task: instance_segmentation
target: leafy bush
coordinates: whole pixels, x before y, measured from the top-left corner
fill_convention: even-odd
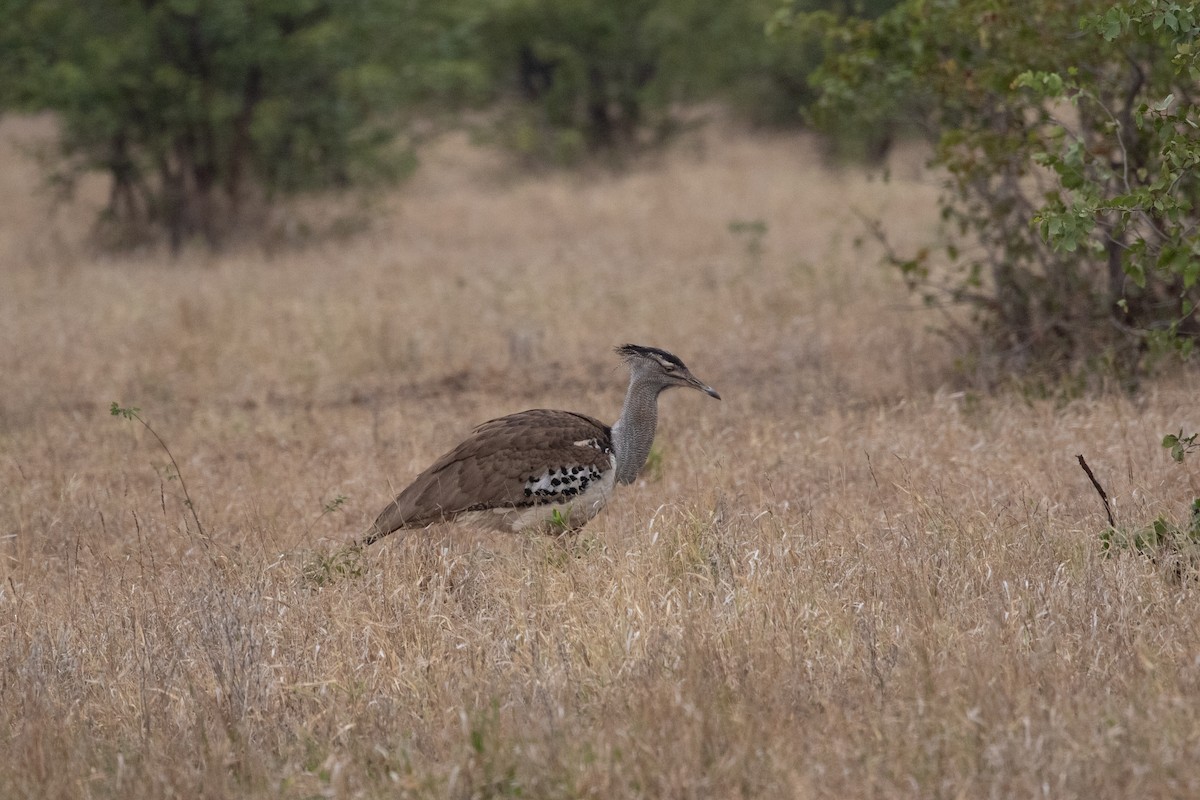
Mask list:
[[[1195,6],[1154,0],[1130,0],[1114,5],[1093,0],[1054,0],[1048,3],[908,0],[878,19],[838,21],[827,13],[789,16],[791,23],[822,35],[829,56],[815,79],[822,91],[818,117],[829,127],[906,125],[925,132],[936,143],[932,163],[947,175],[941,203],[945,238],[911,255],[891,253],[889,259],[930,303],[966,304],[976,323],[972,351],[993,366],[1079,373],[1105,364],[1126,377],[1138,375],[1158,355],[1173,348],[1186,357],[1200,329],[1195,313],[1200,273],[1200,136],[1196,135],[1197,21]]]

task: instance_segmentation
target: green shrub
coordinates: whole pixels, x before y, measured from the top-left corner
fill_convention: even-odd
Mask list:
[[[1189,521],[1184,525],[1178,525],[1161,516],[1145,527],[1132,529],[1111,526],[1100,532],[1101,552],[1109,557],[1123,552],[1134,553],[1149,559],[1153,562],[1170,568],[1176,578],[1195,577],[1195,571],[1200,565],[1200,497],[1191,503]]]
[[[1187,356],[1200,329],[1195,313],[1200,269],[1200,137],[1196,134],[1197,22],[1195,5],[1139,0],[1114,5],[1093,0],[1026,2],[908,0],[878,19],[839,21],[827,14],[800,14],[787,20],[822,35],[829,56],[814,80],[823,90],[818,116],[829,128],[906,126],[926,132],[935,144],[932,162],[946,176],[942,198],[943,238],[911,255],[890,252],[889,259],[930,303],[966,304],[976,324],[972,353],[1005,372],[1013,367],[1080,374],[1102,365],[1132,379],[1170,349]]]
[[[1190,504],[1188,520],[1185,525],[1178,525],[1160,515],[1148,525],[1138,528],[1117,526],[1107,494],[1081,454],[1078,460],[1103,502],[1109,526],[1100,532],[1101,552],[1109,557],[1122,552],[1136,553],[1160,565],[1169,567],[1176,578],[1197,577],[1196,569],[1200,566],[1200,498],[1194,498]],[[1176,463],[1182,462],[1191,452],[1200,448],[1196,441],[1199,434],[1184,435],[1182,428],[1178,433],[1164,436],[1162,444]]]

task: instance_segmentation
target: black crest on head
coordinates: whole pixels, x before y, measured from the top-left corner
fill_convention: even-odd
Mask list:
[[[682,368],[687,368],[676,355],[659,348],[632,344],[625,344],[615,349],[616,353],[620,355],[627,360],[634,358],[652,358],[656,357]]]

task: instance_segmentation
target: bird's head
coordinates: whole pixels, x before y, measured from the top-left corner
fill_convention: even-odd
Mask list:
[[[623,358],[630,369],[632,381],[643,381],[658,385],[658,391],[675,386],[690,387],[719,400],[720,396],[715,390],[695,377],[678,357],[660,348],[630,344],[626,344],[616,348],[616,352]]]

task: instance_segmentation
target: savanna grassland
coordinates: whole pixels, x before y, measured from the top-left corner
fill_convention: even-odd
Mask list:
[[[65,205],[42,189],[31,153],[51,135],[48,121],[8,118],[0,129],[0,797],[398,797],[678,798],[1183,797],[1200,795],[1200,587],[1143,557],[1101,555],[1102,505],[1074,458],[1085,453],[1126,525],[1181,518],[1200,491],[1200,458],[1175,465],[1159,445],[1163,433],[1200,428],[1196,374],[1159,377],[1134,396],[1112,393],[1038,399],[1015,388],[986,394],[955,377],[955,351],[863,245],[860,213],[880,216],[899,244],[918,245],[937,226],[936,187],[915,152],[896,154],[890,184],[825,164],[812,140],[713,126],[623,170],[530,174],[456,134],[437,142],[410,183],[383,195],[327,197],[263,219],[265,234],[212,253],[102,252],[86,236],[105,186],[87,184]],[[664,395],[657,451],[641,483],[625,488],[589,527],[569,541],[443,529],[387,540],[359,555],[345,548],[397,489],[480,420],[545,405],[616,418],[626,379],[611,349],[627,340],[669,348],[725,397],[718,403],[692,391]],[[194,503],[194,519],[167,454],[148,429],[108,413],[112,402],[136,408],[168,446]]]

